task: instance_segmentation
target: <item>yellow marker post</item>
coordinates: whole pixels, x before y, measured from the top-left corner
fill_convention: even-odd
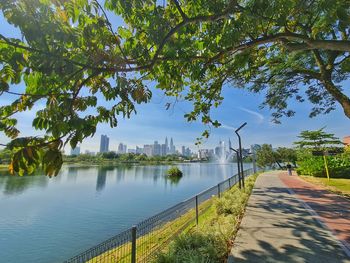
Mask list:
[[[323,155],[325,168],[326,170],[326,174],[329,182],[329,179],[330,181],[328,166],[327,162],[326,155]]]

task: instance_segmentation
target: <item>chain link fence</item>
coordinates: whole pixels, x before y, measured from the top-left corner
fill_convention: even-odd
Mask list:
[[[196,195],[161,212],[149,218],[105,241],[100,244],[89,249],[84,252],[65,261],[67,263],[80,263],[84,262],[99,263],[114,263],[119,262],[124,263],[149,262],[172,240],[181,233],[187,229],[198,224],[201,214],[205,212],[212,204],[212,197],[216,196],[220,197],[221,194],[235,185],[239,182],[239,178],[237,174],[224,181]],[[245,178],[253,174],[253,169],[248,169],[243,172]]]

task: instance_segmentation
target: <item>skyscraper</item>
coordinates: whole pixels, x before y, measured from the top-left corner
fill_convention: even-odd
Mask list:
[[[181,154],[184,156],[186,156],[186,147],[184,146],[182,146],[182,149]]]
[[[191,152],[190,148],[187,147],[186,149],[186,153],[185,156],[190,157],[192,153]]]
[[[146,154],[148,156],[153,156],[153,145],[144,145],[143,151],[145,155]]]
[[[161,154],[159,155],[164,156],[165,156],[167,152],[167,149],[166,144],[162,144],[161,147]]]
[[[123,152],[126,153],[127,153],[127,145],[125,143],[123,146]]]
[[[117,154],[123,154],[123,144],[121,143],[119,143],[117,152],[119,153]]]
[[[170,152],[169,150],[170,154],[175,154],[176,151],[175,148],[173,141],[173,138],[171,138],[170,143]]]
[[[168,140],[166,136],[165,143],[166,151],[165,149],[165,154],[166,156],[169,152]]]
[[[157,156],[161,155],[161,145],[157,142],[159,141],[155,141],[153,147],[153,155],[155,156]]]
[[[106,135],[101,135],[100,148],[100,153],[107,152],[109,151],[109,137]]]
[[[229,147],[228,151],[230,152],[232,147],[232,144],[230,139],[229,138],[228,147]]]
[[[143,154],[143,148],[141,147],[136,146],[136,154]]]

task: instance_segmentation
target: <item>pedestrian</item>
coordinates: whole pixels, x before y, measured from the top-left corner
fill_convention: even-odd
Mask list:
[[[291,176],[292,174],[292,167],[290,163],[289,163],[285,166],[287,167],[288,175]]]

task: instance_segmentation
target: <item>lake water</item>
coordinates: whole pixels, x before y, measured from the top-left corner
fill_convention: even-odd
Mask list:
[[[237,173],[236,164],[191,163],[177,165],[185,174],[177,184],[166,179],[165,174],[169,166],[165,165],[98,167],[100,166],[82,167],[65,166],[57,177],[51,178],[44,176],[28,176],[24,177],[0,176],[0,262],[13,263],[22,263],[61,262],[113,236],[136,223],[196,194],[224,180]],[[245,164],[245,169],[251,168],[251,164]]]

